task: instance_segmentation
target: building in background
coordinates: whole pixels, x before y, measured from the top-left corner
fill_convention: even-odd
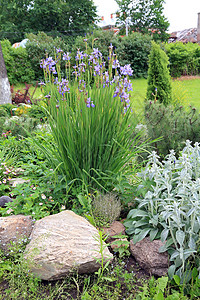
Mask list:
[[[169,40],[170,44],[172,42],[181,42],[186,43],[190,42],[195,43],[199,43],[200,45],[200,13],[198,13],[198,15],[197,28],[183,29],[185,30],[173,32],[170,35]]]

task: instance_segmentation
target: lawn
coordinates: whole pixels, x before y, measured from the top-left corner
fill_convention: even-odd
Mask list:
[[[172,88],[173,94],[177,99],[177,97],[181,100],[182,104],[189,104],[195,107],[200,110],[200,78],[193,78],[191,79],[187,78],[187,80],[183,78],[184,79],[180,79],[172,80]],[[131,94],[133,107],[137,112],[142,112],[144,107],[144,100],[146,96],[147,83],[147,79],[133,79],[132,81],[133,89],[132,96]]]
[[[190,79],[185,77],[185,80],[184,78],[180,79],[172,80],[172,86],[173,94],[177,96],[182,102],[182,104],[189,104],[195,107],[200,110],[200,78],[194,78]],[[142,113],[144,108],[144,100],[146,96],[147,83],[147,79],[141,78],[139,79],[133,79],[132,82],[133,90],[131,94],[132,104],[134,110],[140,113]],[[35,92],[33,97],[34,99],[38,99],[42,97],[42,93],[40,87],[38,87]],[[25,88],[23,84],[19,84],[15,86],[15,91],[19,89],[21,90]],[[33,85],[30,89],[30,94],[31,96],[34,90],[34,86]]]

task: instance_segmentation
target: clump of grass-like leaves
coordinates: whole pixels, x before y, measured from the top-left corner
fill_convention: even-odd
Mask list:
[[[141,151],[139,145],[139,141],[141,133],[137,134],[134,139],[132,138],[135,127],[138,123],[135,115],[130,108],[130,98],[129,91],[132,89],[129,77],[132,73],[130,66],[120,67],[116,56],[113,54],[111,45],[109,59],[109,67],[106,71],[102,55],[96,48],[91,54],[78,51],[76,58],[76,65],[71,68],[69,53],[63,53],[60,49],[56,50],[55,61],[50,57],[42,61],[45,77],[45,88],[48,107],[50,124],[55,143],[55,149],[51,145],[47,146],[45,150],[54,168],[62,174],[67,183],[73,183],[76,185],[84,184],[86,186],[98,187],[103,185],[106,189],[106,183],[110,178],[110,174],[116,174],[125,169],[127,165],[136,154]],[[60,65],[62,59],[66,64],[66,74],[65,78],[61,78]],[[70,78],[74,75],[74,79]]]

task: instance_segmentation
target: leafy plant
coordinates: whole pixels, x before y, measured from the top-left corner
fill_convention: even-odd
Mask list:
[[[117,239],[112,242],[112,246],[114,246],[114,251],[119,253],[119,257],[122,258],[126,256],[129,256],[130,254],[129,247],[130,243],[127,239],[127,235],[120,234],[118,235],[112,236],[112,238]]]
[[[97,286],[101,280],[109,281],[112,281],[112,279],[108,277],[104,276],[104,273],[107,269],[108,271],[108,266],[110,262],[110,259],[105,260],[104,255],[104,251],[107,246],[109,246],[105,243],[107,236],[100,230],[98,230],[98,235],[93,238],[99,243],[99,250],[94,250],[99,253],[101,257],[100,258],[100,259],[95,258],[96,262],[100,264],[100,267],[97,272],[94,273],[98,276],[97,282]]]
[[[3,40],[2,42],[1,40],[2,50],[3,54],[7,71],[8,77],[10,84],[15,84],[19,82],[21,83],[25,83],[26,82],[30,83],[34,80],[35,76],[35,74],[32,68],[31,67],[31,63],[26,49],[21,47],[17,48],[13,48],[8,40]]]
[[[18,105],[22,103],[28,104],[32,104],[32,100],[35,92],[37,88],[38,84],[36,82],[36,85],[31,96],[30,92],[30,88],[33,86],[30,84],[26,84],[25,82],[25,88],[23,90],[25,91],[19,90],[16,91],[15,92],[13,84],[11,87],[12,101],[12,103]]]
[[[149,158],[147,165],[140,175],[143,181],[141,188],[149,181],[153,181],[150,187],[144,198],[135,199],[138,203],[138,208],[130,211],[128,215],[125,224],[127,228],[127,233],[132,236],[135,243],[144,238],[145,236],[150,235],[151,240],[160,237],[162,242],[166,242],[159,250],[160,252],[169,251],[171,264],[168,271],[171,279],[175,273],[183,280],[191,280],[191,267],[194,263],[200,274],[200,267],[197,259],[199,248],[199,236],[200,228],[199,224],[200,216],[199,196],[200,156],[199,158],[200,148],[197,142],[193,147],[190,141],[186,141],[186,146],[183,150],[179,158],[177,159],[173,150],[166,156],[165,160],[161,163],[159,156],[153,151]]]

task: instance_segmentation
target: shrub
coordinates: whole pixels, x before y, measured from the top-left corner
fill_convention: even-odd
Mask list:
[[[32,118],[29,118],[26,116],[17,117],[19,116],[14,116],[10,118],[4,118],[3,122],[0,125],[0,135],[1,135],[6,138],[7,138],[8,135],[12,135],[17,137],[18,138],[26,137],[28,136],[27,132],[29,132],[29,133],[36,129],[37,124],[38,126],[38,122],[36,119]]]
[[[190,141],[186,141],[186,146],[183,150],[179,158],[177,159],[172,149],[163,162],[160,161],[160,157],[154,152],[150,155],[146,167],[139,176],[142,178],[142,183],[139,187],[138,193],[140,197],[136,199],[138,205],[136,209],[130,210],[125,225],[127,228],[127,233],[133,237],[134,244],[142,239],[149,234],[151,240],[159,238],[165,243],[159,250],[160,252],[169,251],[171,264],[168,271],[170,278],[175,274],[179,276],[182,281],[191,279],[192,267],[195,266],[200,274],[200,267],[198,258],[200,242],[199,238],[200,228],[200,208],[199,203],[200,199],[199,188],[200,166],[200,150],[199,143],[195,143],[194,148]],[[145,189],[147,193],[144,195]]]
[[[28,42],[26,45],[26,49],[28,54],[30,63],[31,63],[31,67],[35,74],[35,80],[39,80],[43,78],[43,71],[40,67],[40,61],[48,55],[52,57],[56,56],[55,55],[55,47],[57,48],[61,48],[65,51],[69,51],[67,46],[62,39],[58,37],[54,39],[43,32],[39,32],[37,35],[30,33],[32,34],[27,34]]]
[[[47,119],[46,111],[45,110],[41,105],[37,104],[33,105],[31,105],[31,106],[27,113],[29,117],[34,118],[41,122],[45,122]]]
[[[152,47],[151,52],[149,58],[148,81],[146,82],[148,83],[147,90],[147,99],[156,101],[157,100],[162,103],[166,105],[170,103],[172,99],[172,94],[171,79],[169,73],[168,64],[168,60],[167,56],[163,50],[154,42],[152,42]]]
[[[29,90],[31,86],[32,85],[25,84],[25,89],[23,89],[23,91],[19,89],[16,91],[15,92],[13,84],[11,87],[12,103],[18,105],[22,103],[25,104],[32,104],[31,99],[32,98],[29,92]]]
[[[93,48],[98,48],[98,49],[102,54],[106,61],[109,56],[109,48],[110,44],[112,44],[116,53],[116,50],[119,46],[120,42],[118,37],[116,36],[115,35],[113,31],[105,31],[101,29],[97,29],[99,30],[95,30],[92,34],[88,34],[84,37],[78,36],[80,37],[77,37],[73,46],[72,51],[71,59],[73,60],[75,57],[78,49],[80,49],[80,51],[85,51],[86,43],[87,40],[87,49],[88,53],[92,53]]]
[[[179,77],[182,75],[196,75],[200,73],[200,47],[198,44],[188,43],[177,42],[175,43],[166,44],[165,47],[167,54],[169,58],[170,66],[170,70],[171,76],[175,77]]]
[[[109,193],[105,194],[99,194],[96,196],[94,196],[92,203],[92,207],[93,215],[96,221],[96,225],[100,226],[104,226],[110,224],[111,224],[120,216],[121,208],[121,204],[119,199],[117,199],[116,195],[112,193]]]
[[[30,60],[28,56],[27,50],[24,48],[18,47],[20,48],[13,48],[8,40],[3,40],[2,42],[1,40],[2,50],[9,80],[10,84],[23,83],[27,82],[29,83],[33,81],[35,77],[35,75],[34,71],[31,66]]]
[[[119,43],[118,43],[115,51],[119,60],[121,65],[131,64],[131,66],[133,70],[133,76],[136,77],[147,77],[149,56],[151,48],[151,42],[152,38],[148,35],[144,35],[140,33],[132,33],[128,36],[124,36],[123,38],[119,37]]]
[[[187,110],[182,106],[173,107],[172,105],[166,106],[161,103],[156,103],[148,102],[145,107],[145,116],[148,133],[149,137],[153,140],[162,137],[162,139],[154,144],[155,148],[159,155],[167,155],[170,149],[174,149],[177,153],[183,149],[185,139],[189,139],[195,142],[200,141],[200,116],[195,108],[189,107]]]

